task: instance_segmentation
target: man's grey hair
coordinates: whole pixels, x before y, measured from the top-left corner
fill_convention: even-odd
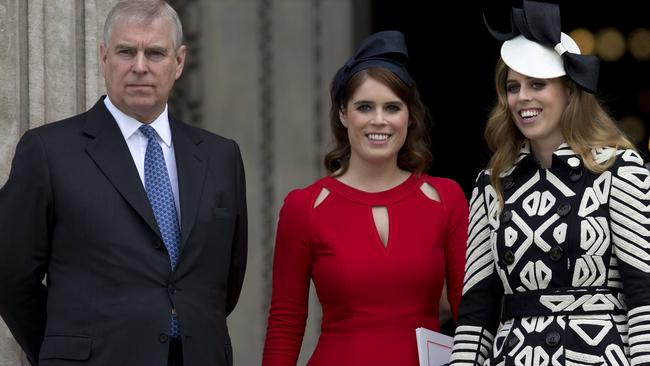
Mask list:
[[[104,44],[108,46],[110,41],[112,28],[117,20],[125,20],[139,24],[150,24],[157,19],[162,17],[166,17],[171,21],[172,29],[172,46],[176,52],[182,44],[183,38],[183,34],[182,25],[177,13],[167,2],[160,0],[125,0],[118,3],[112,8],[108,15],[104,25],[103,40]]]

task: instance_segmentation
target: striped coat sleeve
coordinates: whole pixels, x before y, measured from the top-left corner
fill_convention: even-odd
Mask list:
[[[620,276],[628,309],[628,337],[631,366],[650,365],[650,174],[648,170],[643,164],[642,158],[635,152],[631,150],[624,150],[618,157],[612,168],[611,187],[609,199],[613,253],[618,260]]]
[[[492,229],[488,215],[495,210],[498,203],[491,186],[486,186],[489,178],[484,171],[477,178],[470,202],[470,211],[464,284],[460,307],[458,324],[454,338],[454,344],[450,364],[456,366],[482,365],[489,356],[492,346],[499,319],[500,301],[503,290],[501,282],[495,269],[494,257],[491,242]]]

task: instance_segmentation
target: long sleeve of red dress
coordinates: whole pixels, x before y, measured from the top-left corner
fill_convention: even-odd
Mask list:
[[[467,202],[460,186],[448,179],[412,175],[407,181],[387,191],[375,193],[359,191],[328,176],[303,189],[293,191],[287,196],[280,212],[274,257],[272,297],[263,360],[265,366],[296,365],[303,338],[308,309],[309,283],[313,279],[323,311],[321,333],[317,347],[309,361],[310,366],[338,365],[342,366],[367,364],[416,366],[418,362],[415,329],[420,326],[438,330],[438,309],[443,283],[447,282],[448,296],[455,319],[462,289],[468,216]],[[385,207],[388,213],[389,231],[387,243],[382,243],[373,220],[372,207]],[[424,183],[433,187],[440,197],[439,201],[427,197],[421,188]],[[315,206],[316,199],[323,190],[330,192],[323,201]]]

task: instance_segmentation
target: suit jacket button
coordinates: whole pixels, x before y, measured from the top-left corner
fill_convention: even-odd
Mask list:
[[[555,261],[559,261],[563,256],[563,252],[564,252],[563,248],[558,245],[556,245],[551,248],[548,253],[551,260]]]
[[[547,334],[545,338],[545,343],[550,347],[556,347],[560,342],[561,338],[559,333],[555,331],[552,331]]]
[[[571,211],[571,205],[567,203],[564,203],[558,206],[556,211],[557,213],[560,217],[564,217],[568,215]]]
[[[508,340],[507,345],[508,349],[512,349],[516,347],[516,346],[519,342],[519,340],[516,336],[512,335]]]
[[[505,210],[501,215],[500,222],[503,223],[507,223],[511,220],[512,216],[512,212],[509,210]]]
[[[158,250],[162,248],[163,246],[163,244],[161,240],[159,239],[155,239],[152,244],[154,248]]]
[[[169,336],[163,333],[161,333],[158,338],[159,342],[161,343],[165,343],[169,340]]]
[[[510,265],[514,263],[515,261],[515,257],[514,253],[510,250],[506,250],[503,255],[502,257],[503,261],[506,265]]]
[[[172,284],[168,285],[168,293],[172,295],[176,294],[177,290],[174,285],[170,285]]]

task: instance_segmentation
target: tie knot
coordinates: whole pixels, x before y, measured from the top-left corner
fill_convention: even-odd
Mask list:
[[[143,125],[139,127],[139,130],[150,140],[155,140],[156,132],[154,128],[149,125]]]

